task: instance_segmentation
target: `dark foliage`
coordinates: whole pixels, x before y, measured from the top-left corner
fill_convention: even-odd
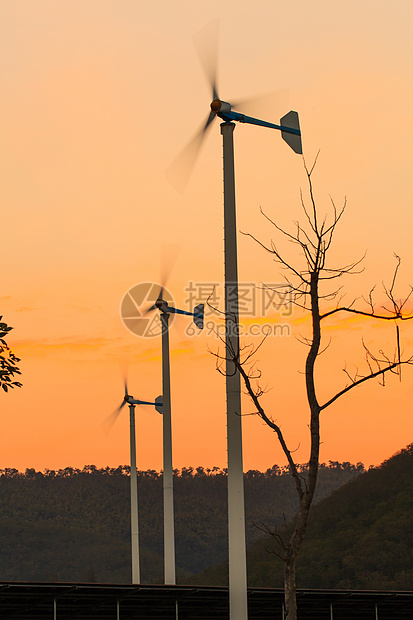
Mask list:
[[[0,387],[7,393],[9,389],[13,389],[16,387],[20,387],[23,385],[18,381],[14,381],[14,376],[21,374],[18,364],[21,360],[12,351],[9,347],[5,339],[13,328],[9,326],[5,323],[1,322],[2,316],[0,316]]]
[[[1,580],[130,582],[130,512],[129,467],[98,469],[92,465],[80,469],[69,468],[39,472],[28,468],[24,474],[14,469],[0,470],[0,576]],[[177,575],[180,582],[188,581],[190,576],[227,559],[227,487],[226,470],[215,469],[187,468],[175,472],[175,496]],[[275,466],[265,472],[250,471],[245,474],[248,543],[252,543],[263,535],[256,525],[263,521],[273,526],[283,522],[284,516],[291,518],[296,510],[295,495],[288,469]],[[145,583],[161,583],[163,576],[163,538],[162,475],[151,470],[140,472],[138,481],[142,579]],[[322,467],[318,495],[320,500],[362,471],[364,466],[330,462]]]
[[[308,529],[297,566],[297,588],[381,589],[413,590],[413,448],[412,444],[376,468],[371,469],[338,489],[311,510]],[[267,536],[250,547],[248,559],[249,584],[253,586],[283,587],[283,562],[276,554],[281,552],[280,540]],[[203,583],[207,580],[216,585],[226,583],[226,566],[222,566],[196,577]],[[282,540],[288,539],[289,527],[276,530]]]

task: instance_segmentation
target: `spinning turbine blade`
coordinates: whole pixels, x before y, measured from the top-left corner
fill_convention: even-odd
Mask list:
[[[179,244],[164,244],[161,249],[160,285],[158,289],[156,284],[153,285],[149,299],[149,301],[154,301],[155,303],[147,308],[143,313],[143,317],[149,313],[157,309],[156,301],[160,299],[166,301],[167,303],[171,301],[171,296],[167,294],[168,299],[164,299],[165,288],[175,265],[180,249]],[[154,289],[156,292],[156,300],[153,295]]]
[[[195,35],[194,42],[199,58],[209,83],[213,100],[219,98],[217,90],[217,74],[218,58],[219,36],[219,21],[216,19],[209,23]]]
[[[125,373],[124,378],[124,386],[125,396],[129,395],[128,394],[128,391],[127,378]]]
[[[143,312],[143,316],[146,316],[151,312],[155,311],[157,309],[155,305],[153,305],[149,307]]]
[[[169,279],[176,262],[180,249],[180,247],[176,244],[166,244],[162,246],[161,253],[161,295],[163,292]]]
[[[205,135],[215,117],[214,113],[210,112],[204,123],[184,148],[175,160],[167,170],[166,175],[169,181],[179,193],[184,193],[186,187],[194,166],[199,154]],[[217,88],[217,71],[218,55],[219,27],[218,18],[209,23],[194,36],[194,43],[210,87],[211,89],[212,100],[219,99]]]
[[[206,133],[215,117],[214,113],[210,112],[202,126],[184,148],[172,164],[166,171],[166,175],[168,179],[178,192],[183,193],[185,189],[198,156]],[[217,88],[218,41],[219,37],[218,19],[211,22],[195,35],[194,39],[194,43],[210,87],[211,89],[212,100],[219,98]]]
[[[122,314],[130,319],[135,318],[141,318],[141,310],[136,300],[133,295],[129,292],[125,296],[122,302]]]
[[[151,306],[147,307],[142,313],[144,317],[150,313],[158,309],[156,303],[158,299],[163,299],[164,285],[153,284],[149,295],[148,296],[148,301],[155,302]]]
[[[157,306],[153,305],[149,307],[143,312],[143,316],[147,316],[149,313],[154,311],[155,309],[156,311],[156,307]]]
[[[211,111],[205,122],[183,149],[166,171],[166,177],[173,187],[180,193],[184,193],[186,187],[199,154],[206,133],[216,115]]]
[[[288,89],[283,89],[263,94],[242,100],[230,101],[232,109],[250,116],[256,116],[270,121],[274,116],[277,109],[285,109],[288,105],[289,93]]]
[[[120,406],[107,417],[102,424],[102,426],[105,432],[108,433],[111,429],[115,423],[123,407],[127,404],[126,401],[123,401]]]

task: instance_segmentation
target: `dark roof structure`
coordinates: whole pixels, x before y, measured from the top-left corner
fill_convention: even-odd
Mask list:
[[[229,620],[228,588],[211,586],[119,585],[95,584],[1,582],[0,587],[0,620],[18,619],[43,620],[178,620]],[[299,590],[297,594],[299,616],[301,620],[400,620],[413,618],[413,592],[383,591]],[[249,620],[283,620],[283,589],[248,588]]]

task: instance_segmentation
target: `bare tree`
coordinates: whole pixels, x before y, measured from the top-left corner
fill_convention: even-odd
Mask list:
[[[374,288],[364,300],[365,309],[357,309],[355,300],[348,305],[344,305],[340,286],[334,283],[346,275],[360,273],[361,260],[336,268],[328,266],[327,259],[336,229],[345,211],[346,201],[339,210],[331,198],[331,215],[321,218],[317,210],[313,189],[312,176],[317,158],[310,169],[303,163],[308,180],[309,198],[309,208],[306,204],[301,191],[301,202],[306,222],[304,226],[296,221],[294,233],[288,233],[263,213],[274,228],[296,246],[304,260],[304,265],[296,266],[287,261],[274,243],[268,247],[249,234],[288,274],[285,280],[285,289],[295,306],[311,313],[311,338],[300,340],[310,348],[306,356],[305,373],[306,391],[310,417],[310,458],[305,472],[299,470],[280,427],[263,407],[260,398],[265,391],[259,385],[260,372],[251,361],[258,347],[245,346],[236,351],[226,349],[224,354],[214,353],[217,359],[217,369],[225,375],[224,361],[231,360],[240,373],[247,391],[255,407],[255,412],[275,433],[286,457],[294,480],[299,503],[299,509],[289,541],[284,542],[277,532],[265,528],[279,543],[284,564],[285,608],[287,620],[297,620],[296,587],[296,562],[298,553],[304,538],[316,486],[319,464],[320,430],[320,414],[337,400],[363,383],[377,378],[383,382],[387,373],[400,374],[402,364],[413,364],[413,357],[403,358],[400,342],[399,322],[413,318],[412,314],[405,311],[406,304],[413,292],[413,287],[403,301],[396,301],[395,286],[401,259],[396,256],[396,266],[390,286],[383,286],[388,305],[377,308],[373,298]],[[315,363],[322,351],[322,330],[327,318],[337,313],[362,315],[375,320],[395,322],[395,350],[390,357],[381,350],[376,355],[362,340],[365,362],[365,371],[357,370],[352,374],[344,367],[348,382],[342,389],[321,403],[317,397]],[[325,311],[320,306],[328,306]]]

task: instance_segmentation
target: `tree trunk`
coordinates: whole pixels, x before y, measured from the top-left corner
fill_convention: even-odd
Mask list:
[[[284,577],[285,599],[285,620],[297,620],[296,584],[296,563],[295,558],[286,558],[284,565]]]
[[[311,505],[314,493],[318,470],[318,462],[313,464],[312,478],[311,476],[312,483],[307,492],[302,496],[296,526],[287,546],[284,558],[284,578],[285,600],[285,607],[286,611],[285,620],[297,620],[296,583],[296,560],[307,528],[309,512]]]
[[[312,341],[306,362],[306,378],[307,396],[311,412],[311,421],[310,425],[311,439],[309,466],[305,487],[305,491],[300,494],[300,506],[296,525],[287,547],[284,559],[284,577],[286,620],[297,620],[296,585],[296,559],[306,531],[310,509],[313,499],[317,481],[319,461],[320,428],[319,424],[320,408],[316,395],[314,376],[314,367],[320,349],[321,337],[319,306],[319,294],[318,289],[319,279],[318,268],[311,273],[310,287],[312,320]]]

